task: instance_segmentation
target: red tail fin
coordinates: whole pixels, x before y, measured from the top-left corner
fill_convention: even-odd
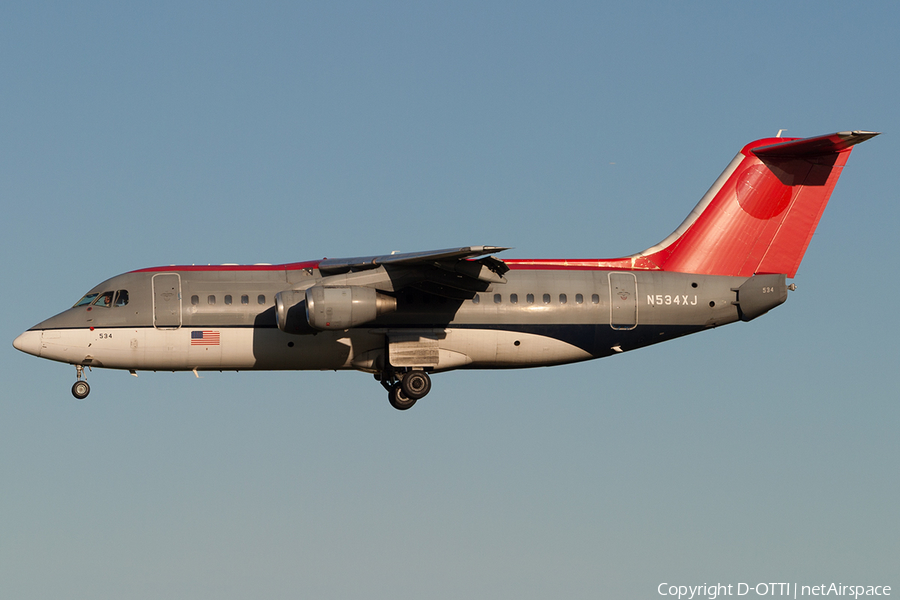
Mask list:
[[[829,198],[854,145],[878,135],[874,132],[854,131],[803,139],[768,138],[753,142],[745,146],[677,230],[660,244],[631,257],[633,264],[670,271],[717,275],[750,276],[754,274],[773,273],[794,276]]]

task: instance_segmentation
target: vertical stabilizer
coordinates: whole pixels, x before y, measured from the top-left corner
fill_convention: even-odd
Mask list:
[[[804,139],[770,138],[755,141],[745,146],[678,229],[663,242],[630,258],[636,263],[652,264],[661,270],[716,275],[751,276],[755,274],[783,274],[794,277],[830,196],[854,145],[879,135],[869,131],[850,131]]]

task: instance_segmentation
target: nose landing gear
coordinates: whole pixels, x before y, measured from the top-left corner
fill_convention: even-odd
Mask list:
[[[430,376],[424,371],[397,372],[392,370],[383,372],[376,376],[387,391],[390,404],[397,410],[407,410],[413,406],[417,400],[427,395],[432,386]]]
[[[72,387],[72,393],[75,398],[81,400],[87,397],[90,392],[90,387],[86,380],[84,380],[84,367],[81,365],[76,365],[76,372],[77,380]]]

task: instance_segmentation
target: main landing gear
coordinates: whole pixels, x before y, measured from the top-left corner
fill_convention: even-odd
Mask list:
[[[87,397],[90,392],[90,387],[86,380],[84,380],[84,367],[81,365],[75,365],[77,380],[72,387],[72,393],[75,398],[81,400]]]
[[[387,391],[390,404],[397,410],[406,410],[412,407],[417,400],[427,395],[432,386],[430,376],[424,371],[418,370],[403,372],[397,372],[392,370],[382,372],[376,376]]]

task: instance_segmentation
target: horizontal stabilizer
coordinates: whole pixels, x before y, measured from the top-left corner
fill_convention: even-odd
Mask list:
[[[795,140],[753,148],[752,153],[762,158],[771,157],[810,157],[839,152],[847,149],[852,146],[877,136],[879,132],[859,131],[849,131],[809,138]]]

